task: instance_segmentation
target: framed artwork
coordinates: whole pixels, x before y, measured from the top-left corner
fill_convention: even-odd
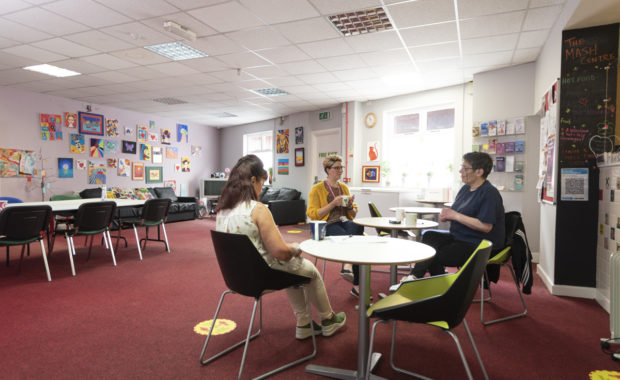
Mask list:
[[[133,162],[132,165],[132,179],[135,180],[144,180],[145,171],[145,167],[144,163],[137,162]]]
[[[77,129],[77,121],[78,119],[77,114],[69,112],[65,112],[64,115],[65,121],[64,126],[67,128]]]
[[[71,158],[58,158],[58,178],[73,178],[73,159]]]
[[[147,126],[141,125],[137,125],[136,128],[136,140],[139,142],[147,142],[148,136],[148,131]]]
[[[104,119],[103,115],[85,112],[78,112],[78,122],[79,128],[78,132],[81,134],[88,134],[104,136]]]
[[[181,160],[181,171],[184,172],[190,172],[190,158],[186,157],[182,157]]]
[[[79,134],[72,134],[74,133],[70,134],[70,153],[77,153],[75,154],[85,153],[85,149],[86,149],[84,136]]]
[[[150,161],[152,156],[152,152],[151,145],[147,144],[140,144],[140,158],[141,160]]]
[[[161,167],[146,167],[146,183],[162,183],[163,181],[163,168]]]
[[[304,148],[296,148],[295,151],[295,166],[304,166],[305,163],[304,158]]]
[[[188,141],[188,126],[186,125],[181,124],[177,124],[177,142],[183,142],[187,143]]]
[[[122,153],[136,154],[137,148],[137,143],[133,141],[122,140]]]
[[[42,136],[42,140],[62,140],[63,137],[62,132],[62,120],[61,115],[45,114],[40,114],[40,123]]]
[[[127,177],[130,175],[131,169],[131,161],[127,159],[119,159],[118,162],[117,170],[117,174],[118,176]]]
[[[107,136],[114,137],[118,136],[118,120],[107,119],[106,122],[106,132]]]
[[[162,147],[152,147],[152,162],[155,163],[159,163],[159,164],[163,163],[163,158]]]
[[[363,173],[362,178],[362,182],[364,182],[379,183],[380,179],[380,166],[364,166],[362,167]]]
[[[285,129],[281,130],[277,130],[276,137],[276,153],[289,153],[289,129]]]
[[[104,156],[104,139],[92,138],[90,140],[90,157],[99,158],[103,158]]]
[[[164,182],[164,186],[166,187],[170,187],[171,188],[176,192],[176,180],[165,180]]]
[[[101,185],[106,184],[106,168],[105,163],[101,162],[96,162],[88,161],[88,184],[94,184]]]
[[[285,159],[278,159],[277,166],[277,173],[280,175],[288,175],[289,173],[289,159],[287,158]]]
[[[303,144],[304,142],[304,131],[302,126],[295,128],[295,143],[298,144]]]
[[[178,157],[178,148],[176,147],[167,147],[166,150],[166,158],[169,159],[177,159]]]
[[[170,145],[171,143],[171,133],[170,129],[161,129],[161,143],[164,144]]]

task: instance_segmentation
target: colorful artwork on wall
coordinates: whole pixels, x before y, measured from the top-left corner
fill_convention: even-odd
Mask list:
[[[105,154],[116,154],[118,150],[118,141],[114,140],[104,140],[104,150]]]
[[[186,125],[181,124],[177,124],[177,142],[185,142],[185,143],[189,142],[188,137],[188,126]]]
[[[146,167],[146,183],[162,183],[163,181],[163,168],[161,167]]]
[[[42,138],[44,141],[49,140],[62,140],[62,119],[61,115],[47,114],[40,114],[40,122]]]
[[[167,145],[171,144],[171,133],[170,129],[161,129],[161,143],[163,144],[167,144]]]
[[[98,158],[103,158],[104,156],[104,139],[92,138],[90,140],[90,152],[89,156],[91,157]]]
[[[70,153],[80,154],[85,153],[85,139],[83,135],[77,134],[72,133],[71,135],[70,133]]]
[[[178,148],[176,147],[166,147],[166,158],[169,159],[178,159]]]
[[[181,159],[181,171],[184,172],[190,172],[190,158],[187,158],[185,157]]]
[[[136,138],[137,142],[147,142],[148,138],[148,131],[147,126],[141,125],[137,125],[136,128]]]
[[[107,119],[106,122],[106,135],[111,137],[115,137],[118,136],[118,120],[114,119]]]
[[[372,162],[379,161],[380,157],[379,153],[380,149],[379,144],[381,143],[378,141],[369,141],[367,144],[367,161]]]
[[[289,173],[289,159],[287,158],[285,159],[278,159],[278,164],[277,173],[281,175],[288,175]]]
[[[71,158],[58,158],[58,178],[73,178],[73,159]]]
[[[76,159],[75,162],[75,167],[79,170],[83,171],[87,169],[87,165],[86,160],[80,159]]]
[[[131,160],[127,159],[119,159],[118,162],[117,171],[117,175],[119,176],[126,177],[130,176],[131,170]]]
[[[126,126],[124,127],[125,135],[126,136],[133,136],[134,132],[133,133],[133,128],[130,126]]]
[[[88,164],[88,174],[89,184],[94,184],[101,185],[106,184],[106,168],[105,163],[101,162],[97,162],[89,161]]]
[[[104,135],[104,119],[103,115],[96,114],[84,112],[78,112],[78,118],[79,134],[90,134],[102,136]]]
[[[148,142],[158,143],[159,139],[158,133],[157,133],[154,131],[149,131],[148,134]]]
[[[23,151],[20,158],[19,175],[31,176],[36,174],[36,163],[37,153],[30,151]]]
[[[191,155],[194,157],[199,158],[201,155],[202,148],[199,146],[192,145],[191,148]]]
[[[304,166],[305,162],[305,159],[304,148],[296,148],[295,151],[295,166]]]
[[[362,168],[363,174],[362,178],[362,182],[366,182],[377,183],[380,181],[380,167],[378,166],[363,166]]]
[[[282,130],[277,130],[276,139],[276,152],[279,153],[289,153],[289,129],[284,129]]]
[[[66,112],[64,114],[64,121],[65,119],[64,126],[67,128],[76,129],[77,127],[78,120],[78,116],[76,113]]]
[[[151,145],[147,144],[140,144],[140,158],[141,160],[150,161],[152,156]]]
[[[155,163],[159,163],[159,164],[163,163],[163,157],[162,148],[160,147],[152,147],[152,162]]]
[[[137,150],[137,143],[133,141],[122,140],[122,153],[136,154]]]
[[[19,175],[19,166],[22,150],[14,149],[4,149],[0,148],[0,177],[14,177]]]
[[[133,162],[132,165],[132,179],[135,180],[144,180],[145,167],[144,163],[137,162]]]
[[[107,166],[110,168],[116,168],[118,160],[115,158],[108,158],[107,161]]]
[[[302,126],[295,128],[295,143],[298,144],[303,144],[304,142],[304,131]]]

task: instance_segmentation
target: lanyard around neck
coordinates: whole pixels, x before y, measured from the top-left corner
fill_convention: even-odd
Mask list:
[[[327,188],[330,192],[334,198],[335,200],[336,196],[333,191],[331,186],[326,179],[325,181],[324,181]],[[337,184],[339,192],[339,195],[343,194],[342,193],[342,191],[338,183]]]

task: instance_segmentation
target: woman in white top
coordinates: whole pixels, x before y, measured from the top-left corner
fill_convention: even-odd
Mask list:
[[[216,230],[247,235],[270,267],[276,269],[313,278],[307,287],[310,301],[317,311],[322,321],[320,325],[311,321],[303,291],[297,288],[288,288],[286,292],[297,319],[296,339],[305,339],[311,336],[313,329],[318,334],[330,336],[345,324],[346,318],[344,311],[336,314],[331,307],[321,275],[314,265],[309,261],[300,257],[301,251],[297,243],[286,243],[279,231],[268,208],[257,200],[267,177],[262,161],[256,155],[246,155],[240,159],[231,171],[229,179],[217,204]]]

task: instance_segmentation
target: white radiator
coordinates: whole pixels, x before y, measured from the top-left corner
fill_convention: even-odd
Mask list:
[[[611,339],[620,338],[620,252],[615,252],[611,254],[610,261],[610,323]]]

